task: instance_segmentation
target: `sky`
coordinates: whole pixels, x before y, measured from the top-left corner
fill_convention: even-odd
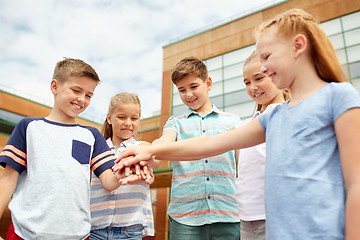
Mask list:
[[[161,102],[162,60],[162,47],[177,39],[205,28],[218,25],[223,22],[229,21],[249,12],[260,9],[280,1],[276,0],[155,0],[10,0],[0,0],[0,89],[48,106],[53,107],[53,96],[50,90],[50,83],[56,62],[61,61],[65,57],[81,59],[90,64],[96,71],[101,79],[89,106],[80,116],[84,118],[101,124],[105,119],[110,98],[117,93],[122,92],[136,93],[139,97],[142,105],[142,117],[145,118],[160,114]]]

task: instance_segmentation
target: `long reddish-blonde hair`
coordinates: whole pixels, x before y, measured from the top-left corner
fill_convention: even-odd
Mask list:
[[[287,11],[260,25],[256,32],[256,37],[257,39],[270,27],[276,24],[279,36],[284,37],[292,37],[298,34],[304,34],[308,40],[311,54],[318,76],[323,80],[327,82],[342,82],[346,81],[346,78],[331,42],[319,25],[319,21],[313,16],[301,9],[293,9]]]

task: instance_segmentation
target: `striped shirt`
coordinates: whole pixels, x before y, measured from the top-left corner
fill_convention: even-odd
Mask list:
[[[90,167],[98,176],[104,171],[113,166],[115,156],[109,148],[104,138],[96,128],[83,126],[76,124],[63,124],[47,120],[43,118],[24,118],[16,126],[0,156],[0,164],[4,167],[7,163],[20,173],[13,197],[9,205],[16,234],[24,239],[84,239],[89,235],[90,229]]]
[[[216,156],[193,161],[174,161],[170,203],[168,209],[169,216],[182,224],[193,226],[197,226],[219,222],[240,222],[236,197],[235,175],[236,173],[234,151],[230,151],[223,154]],[[196,112],[189,109],[182,115],[177,117],[170,117],[164,127],[163,133],[170,131],[175,132],[178,141],[198,136],[211,135],[215,135],[229,130],[237,126],[240,122],[240,118],[233,114],[222,112],[214,106],[206,116],[202,117]]]
[[[143,232],[143,236],[154,236],[154,228],[153,217],[149,186],[143,183],[132,185],[124,185],[113,191],[111,193],[103,189],[99,179],[93,174],[91,184],[91,216],[92,230],[102,229],[109,227],[125,227],[140,224],[144,227]],[[106,141],[117,157],[125,148],[141,144],[141,141],[137,141],[133,138],[130,139],[121,143],[118,149],[115,148],[110,138]]]

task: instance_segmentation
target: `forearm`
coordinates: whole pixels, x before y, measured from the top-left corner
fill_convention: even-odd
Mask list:
[[[204,136],[192,138],[167,144],[153,145],[152,153],[157,159],[168,160],[183,160],[181,161],[200,159],[206,157],[214,156],[232,150],[250,147],[261,143],[265,142],[265,134],[257,118],[245,126],[213,136]]]
[[[347,195],[346,205],[345,222],[345,234],[346,240],[354,240],[359,238],[360,234],[360,226],[359,228],[360,220],[360,181],[359,183],[353,184],[348,188]]]
[[[110,192],[116,189],[121,186],[119,180],[113,172],[112,170],[108,169],[101,173],[101,175],[99,177],[101,183],[103,188],[108,191]]]
[[[17,182],[19,174],[14,170],[11,166],[7,165],[4,171],[0,177],[0,220],[2,216],[4,211],[8,205],[16,187]]]
[[[11,197],[7,191],[2,187],[0,187],[1,196],[0,199],[0,219],[1,219],[4,212],[10,201]],[[0,183],[1,184],[2,184],[4,183]]]
[[[119,157],[120,163],[115,166],[114,171],[120,170],[125,166],[130,166],[133,164],[144,161],[151,161],[154,157],[159,160],[186,161],[201,159],[201,158],[213,156],[232,150],[249,147],[265,142],[265,133],[261,127],[259,122],[254,120],[245,127],[240,128],[225,132],[224,133],[212,136],[206,136],[196,137],[185,140],[167,143],[155,144],[148,146],[130,148],[123,151]]]
[[[153,145],[150,150],[150,154],[159,160],[184,161],[198,160],[199,159],[220,154],[229,150],[230,146],[224,145],[219,145],[217,138],[219,137],[209,136],[203,136],[201,137],[196,137],[189,139],[172,143],[165,143],[161,144]]]

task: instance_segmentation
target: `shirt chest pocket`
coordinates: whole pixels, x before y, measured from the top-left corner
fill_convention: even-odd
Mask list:
[[[91,146],[83,142],[77,140],[73,140],[72,145],[72,157],[76,160],[81,164],[89,164],[90,160],[90,158]]]

